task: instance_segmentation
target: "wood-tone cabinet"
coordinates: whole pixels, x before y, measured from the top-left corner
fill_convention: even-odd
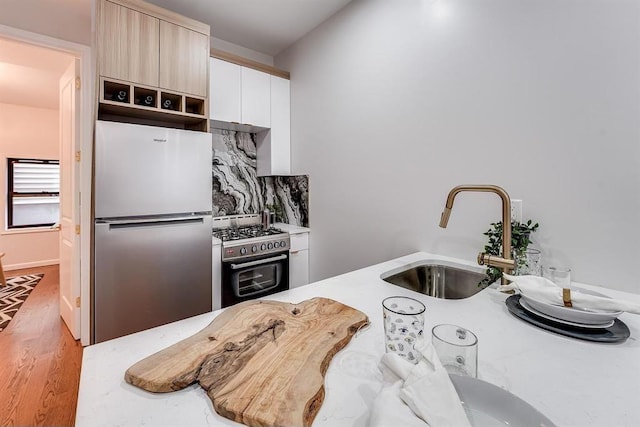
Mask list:
[[[209,37],[210,31],[209,26],[141,0],[97,0],[97,28],[96,32],[99,92],[98,103],[98,118],[127,121],[155,120],[162,124],[208,131]]]
[[[159,86],[164,89],[168,89],[200,96],[207,96],[209,48],[209,36],[166,21],[160,21],[159,44],[160,59],[159,74]]]
[[[160,20],[156,18],[129,8],[107,1],[102,1],[98,34],[100,74],[103,76],[145,85],[158,86],[159,49]]]

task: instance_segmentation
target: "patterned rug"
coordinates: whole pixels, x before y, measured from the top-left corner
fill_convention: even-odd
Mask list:
[[[0,288],[0,332],[4,330],[37,284],[42,278],[44,274],[29,275],[19,276],[7,279],[7,286]]]

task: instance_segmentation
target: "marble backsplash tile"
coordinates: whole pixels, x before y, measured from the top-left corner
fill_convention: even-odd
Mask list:
[[[257,177],[256,146],[255,135],[250,133],[213,129],[212,134],[213,161],[212,166],[213,193],[212,191],[213,216],[221,216],[241,214],[259,214],[266,207],[276,211],[280,221],[296,225],[309,226],[308,207],[308,175]]]

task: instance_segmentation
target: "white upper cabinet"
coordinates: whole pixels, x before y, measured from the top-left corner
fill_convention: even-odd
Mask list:
[[[269,74],[248,68],[215,58],[210,58],[210,118],[214,121],[247,125],[251,127],[266,128],[271,127],[271,79]]]
[[[257,176],[290,175],[290,81],[284,78],[215,58],[210,58],[210,91],[209,95],[211,127],[216,128],[256,133],[257,151]]]
[[[210,73],[211,77],[209,86],[210,90],[209,98],[210,106],[210,119],[225,122],[242,123],[241,112],[241,66],[214,58],[210,58]]]
[[[241,97],[242,123],[260,127],[269,128],[271,125],[271,93],[270,84],[271,86],[270,74],[269,74],[241,66]]]
[[[271,83],[271,128],[268,132],[258,135],[257,146],[258,153],[257,164],[257,176],[286,175],[290,174],[290,80],[271,75],[270,77]]]

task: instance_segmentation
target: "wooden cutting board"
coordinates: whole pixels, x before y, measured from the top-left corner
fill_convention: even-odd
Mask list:
[[[271,427],[284,426],[310,426],[324,401],[324,375],[333,356],[349,342],[357,330],[368,323],[367,315],[332,299],[314,298],[295,305],[276,301],[248,301],[228,308],[218,316],[205,328],[196,334],[140,361],[126,370],[125,379],[128,383],[152,392],[168,392],[178,390],[197,382],[205,389],[217,413],[232,420],[251,426]]]

